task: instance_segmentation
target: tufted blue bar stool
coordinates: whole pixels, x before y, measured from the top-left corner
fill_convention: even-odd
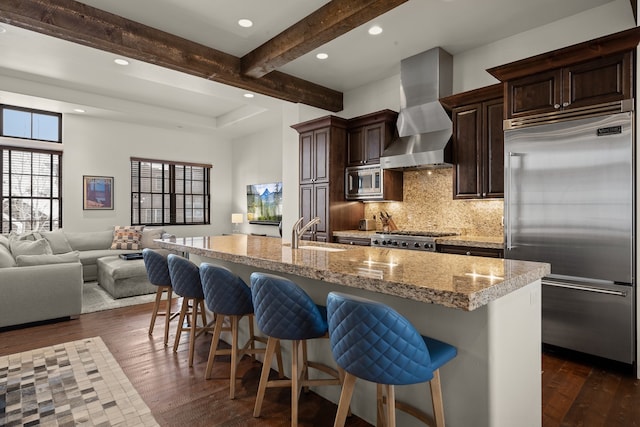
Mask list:
[[[149,328],[149,335],[152,335],[156,319],[159,314],[165,316],[164,345],[168,346],[169,325],[171,320],[175,318],[179,313],[171,313],[172,299],[172,289],[171,280],[168,267],[167,257],[159,252],[149,248],[145,248],[142,252],[146,271],[149,282],[157,287],[155,302]],[[161,314],[160,309],[162,297],[166,291],[167,294],[165,312]]]
[[[264,353],[266,349],[254,347],[256,342],[268,343],[266,338],[254,336],[254,311],[250,287],[238,276],[226,268],[203,262],[199,267],[206,305],[216,316],[214,332],[204,379],[209,379],[210,377],[216,355],[231,355],[230,392],[230,399],[234,399],[237,367],[239,360],[246,354]],[[239,320],[246,316],[249,322],[249,339],[241,349],[238,345],[238,332]],[[230,331],[232,338],[231,349],[217,349],[222,331]],[[278,370],[283,373],[283,368],[281,352],[277,351]],[[230,328],[224,326],[225,317],[230,319]]]
[[[306,340],[317,338],[328,338],[325,307],[317,306],[305,292],[295,283],[283,277],[270,274],[254,272],[250,277],[252,296],[257,323],[261,331],[269,337],[254,409],[254,417],[259,417],[265,393],[267,387],[291,387],[291,426],[298,426],[298,401],[301,389],[311,385],[341,385],[339,373],[325,365],[307,361],[306,352]],[[272,357],[280,340],[292,340],[292,359],[291,380],[268,380]],[[308,380],[308,368],[314,368],[331,376],[333,378]],[[302,363],[299,362],[302,355]]]
[[[356,378],[360,378],[376,383],[378,392],[377,405],[378,426],[382,424],[382,420],[387,420],[384,424],[391,427],[395,426],[395,409],[409,413],[429,425],[444,426],[444,414],[439,372],[439,368],[457,355],[457,348],[434,339],[421,336],[407,319],[385,304],[345,294],[330,292],[327,299],[328,322],[332,352],[337,363],[346,373],[334,426],[344,426]],[[416,384],[429,381],[430,385],[435,425],[432,417],[414,407],[395,401],[394,385]]]
[[[176,353],[183,330],[187,330],[190,332],[189,353],[189,367],[193,366],[194,349],[196,337],[200,335],[207,330],[211,330],[210,326],[207,322],[204,304],[204,295],[200,278],[199,269],[197,265],[185,258],[174,254],[168,254],[168,265],[173,291],[183,299],[173,350]],[[197,316],[201,314],[202,322],[202,327],[197,326]],[[187,317],[188,327],[184,326],[185,317]]]

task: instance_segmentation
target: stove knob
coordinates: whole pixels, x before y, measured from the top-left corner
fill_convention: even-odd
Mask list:
[[[393,241],[392,243],[394,246],[398,246],[398,242],[397,241]]]
[[[385,245],[388,243],[384,240],[383,239],[381,243],[383,244],[381,245]]]
[[[379,241],[378,240],[374,240],[373,243],[374,245],[378,245],[379,243]]]
[[[407,242],[402,242],[402,246],[405,247],[409,246],[408,245]]]
[[[428,249],[432,249],[433,248],[433,244],[429,243],[424,246],[428,248]]]
[[[420,248],[420,244],[416,242],[415,244],[414,242],[414,247],[416,248]]]

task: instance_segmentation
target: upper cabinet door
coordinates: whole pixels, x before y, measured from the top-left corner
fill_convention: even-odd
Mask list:
[[[315,176],[314,160],[315,158],[314,152],[315,148],[313,131],[303,133],[299,136],[300,146],[300,165],[299,169],[300,173],[300,183],[303,184],[312,183]]]
[[[563,108],[573,108],[623,100],[632,98],[632,56],[630,52],[626,52],[571,66],[565,67],[564,73]]]
[[[503,132],[504,107],[503,98],[493,100],[483,103],[483,134],[486,142],[483,148],[483,159],[485,163],[484,172],[484,176],[483,197],[494,198],[500,198],[504,197],[504,130]]]
[[[453,109],[453,121],[454,137],[453,150],[454,172],[454,198],[458,199],[473,198],[480,198],[482,194],[482,169],[483,165],[482,156],[482,104],[475,104],[461,107]]]
[[[555,111],[561,107],[562,89],[562,73],[559,69],[540,73],[513,80],[507,82],[507,90],[508,114],[509,118],[551,112]]]
[[[315,159],[314,163],[315,171],[314,182],[329,182],[329,152],[330,128],[324,128],[314,131],[314,153]]]
[[[376,164],[380,162],[380,157],[384,148],[383,145],[385,142],[385,123],[380,123],[364,127],[364,134],[366,143],[365,146],[365,164]]]
[[[365,160],[364,153],[365,153],[364,142],[364,127],[358,127],[348,130],[347,155],[347,162],[349,166],[359,166],[364,164]]]

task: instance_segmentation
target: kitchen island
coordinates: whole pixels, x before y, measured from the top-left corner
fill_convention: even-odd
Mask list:
[[[458,357],[442,368],[442,384],[447,426],[541,426],[541,323],[540,278],[551,272],[548,264],[382,248],[301,242],[297,250],[279,238],[238,235],[176,238],[159,242],[162,247],[187,252],[194,263],[210,262],[229,267],[248,282],[252,271],[264,271],[289,277],[303,287],[317,303],[324,304],[329,291],[340,291],[380,301],[393,307],[410,320],[421,333],[447,342],[458,347]],[[352,406],[354,413],[375,425],[375,385],[358,380]],[[431,413],[426,384],[397,388],[397,399],[411,402]],[[327,342],[313,342],[309,344],[310,359],[334,365]],[[339,399],[339,388],[323,387],[314,391],[335,402]],[[406,426],[421,425],[399,412],[398,425]],[[291,356],[285,346],[285,360]]]

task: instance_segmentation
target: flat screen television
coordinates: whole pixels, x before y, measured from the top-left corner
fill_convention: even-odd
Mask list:
[[[273,225],[279,225],[282,219],[282,212],[283,208],[282,201],[282,182],[276,182],[272,183],[247,185],[247,219],[250,224]]]

